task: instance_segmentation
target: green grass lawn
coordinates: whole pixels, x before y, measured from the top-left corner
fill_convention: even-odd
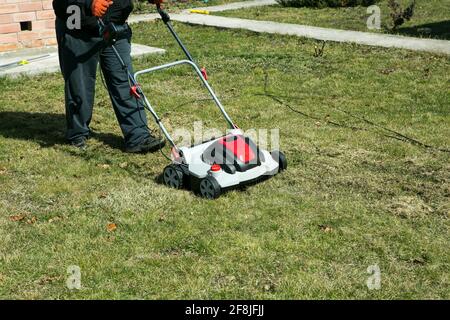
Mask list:
[[[448,57],[408,51],[329,43],[322,57],[314,57],[315,41],[288,37],[183,25],[176,22],[175,26],[202,65],[208,66],[212,84],[224,100],[230,114],[242,128],[280,128],[281,146],[290,161],[289,171],[245,191],[231,191],[216,201],[205,201],[186,191],[170,190],[158,183],[158,177],[167,163],[162,154],[132,155],[122,153],[120,132],[106,93],[99,80],[92,127],[96,133],[83,153],[64,143],[63,84],[60,74],[0,80],[0,298],[63,299],[255,298],[282,299],[319,298],[346,299],[450,298],[449,264],[450,126],[450,62]],[[192,127],[193,120],[203,118],[211,127],[219,119],[213,106],[204,102],[188,103],[206,96],[185,68],[143,79],[144,87],[171,130],[179,126]],[[135,42],[168,49],[167,55],[143,58],[135,61],[136,70],[183,57],[161,22],[134,25]],[[72,265],[80,266],[82,274],[82,289],[72,291],[66,288],[67,268]],[[370,291],[366,285],[368,267],[376,264],[381,268],[381,289]],[[429,146],[420,145],[402,137],[399,133]],[[116,224],[117,230],[107,230],[110,223]]]
[[[308,25],[322,27],[361,31],[376,31],[367,29],[367,20],[370,15],[367,12],[367,8],[363,6],[343,8],[325,8],[321,9],[311,8],[289,8],[276,5],[274,6],[258,7],[241,10],[213,13],[218,15],[251,19]],[[414,17],[411,21],[407,22],[394,32],[402,35],[420,37],[430,37],[442,39],[450,39],[450,0],[418,0],[417,3]],[[387,5],[387,0],[383,0],[378,3],[381,9],[382,19],[382,29],[378,32],[391,32],[392,22],[390,16],[390,11]],[[409,1],[404,0],[400,2],[405,5],[409,3]]]

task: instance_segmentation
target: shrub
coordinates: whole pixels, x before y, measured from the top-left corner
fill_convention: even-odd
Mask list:
[[[389,0],[388,3],[388,7],[389,7],[391,11],[390,15],[392,19],[393,25],[393,29],[395,30],[405,22],[411,20],[414,14],[414,11],[416,2],[417,1],[413,0],[404,10],[401,5],[398,1],[394,0]]]
[[[276,0],[281,5],[287,7],[315,7],[319,8],[332,7],[349,7],[361,5],[362,6],[369,6],[374,4],[380,0]]]

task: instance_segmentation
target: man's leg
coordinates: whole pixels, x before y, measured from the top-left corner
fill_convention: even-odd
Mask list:
[[[127,147],[132,147],[137,145],[150,136],[147,126],[147,120],[145,111],[135,98],[130,92],[130,84],[126,70],[123,70],[111,46],[106,46],[101,54],[101,65],[115,113],[125,139],[125,143]],[[116,48],[131,73],[133,73],[131,58],[131,45],[128,39],[121,39],[114,44]]]
[[[85,139],[89,138],[90,132],[89,125],[91,121],[95,92],[96,69],[98,64],[101,41],[99,37],[90,37],[84,34],[70,34],[65,31],[64,21],[60,20],[56,23],[59,49],[59,55],[61,70],[65,80],[65,96],[67,128],[66,138],[71,142],[77,145]]]
[[[163,141],[153,138],[150,134],[147,125],[147,119],[145,110],[141,103],[130,93],[130,84],[126,70],[123,69],[111,46],[107,46],[102,51],[100,57],[100,61],[116,116],[125,139],[126,150],[130,152],[144,152],[153,151],[163,146]],[[133,74],[131,55],[131,34],[129,38],[118,40],[115,44],[116,48],[131,74]]]

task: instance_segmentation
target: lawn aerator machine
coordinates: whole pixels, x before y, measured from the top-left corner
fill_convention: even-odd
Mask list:
[[[203,197],[210,199],[217,199],[225,190],[258,182],[273,176],[287,168],[287,161],[285,155],[279,151],[270,152],[260,148],[237,127],[229,116],[208,82],[206,70],[199,67],[173,28],[169,14],[157,4],[158,11],[162,19],[188,59],[177,61],[163,65],[154,67],[137,72],[133,75],[129,74],[132,95],[136,97],[151,114],[165,137],[172,147],[172,163],[164,169],[162,177],[164,184],[171,188],[180,189],[185,187],[189,188]],[[137,80],[142,75],[172,68],[181,65],[188,65],[192,67],[224,117],[229,127],[228,134],[188,147],[178,147],[167,130],[144,93]],[[109,37],[116,34],[114,28],[107,28]],[[116,50],[115,51],[124,69],[128,70]]]

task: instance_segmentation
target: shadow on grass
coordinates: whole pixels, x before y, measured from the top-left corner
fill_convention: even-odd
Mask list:
[[[450,40],[450,19],[445,21],[425,24],[412,27],[407,27],[399,28],[396,32],[402,35],[408,36],[419,37],[433,38],[435,39]]]
[[[17,139],[36,142],[42,147],[51,147],[57,145],[62,145],[67,143],[65,136],[65,115],[61,114],[47,113],[12,112],[0,112],[0,136],[7,138]],[[92,133],[93,137],[114,149],[123,149],[123,139],[117,135],[98,133]]]

